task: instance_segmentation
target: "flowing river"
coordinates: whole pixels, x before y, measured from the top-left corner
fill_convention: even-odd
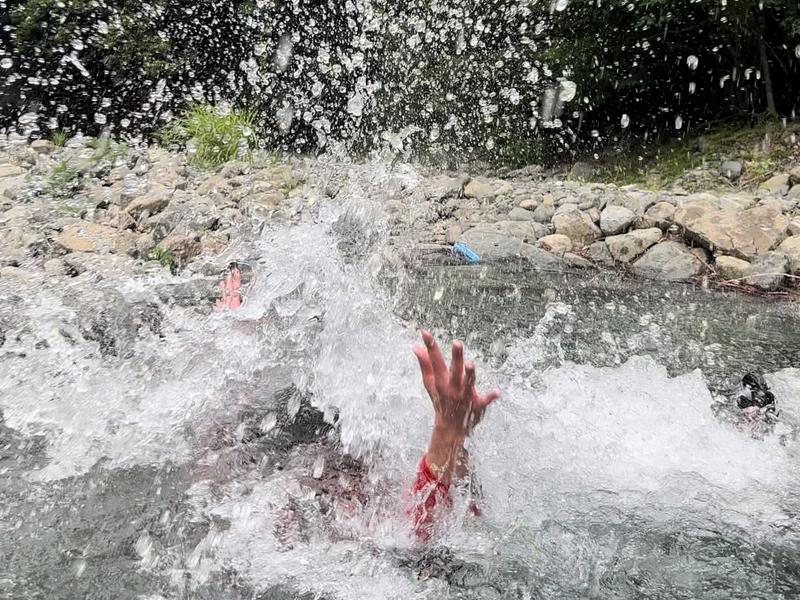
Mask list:
[[[152,290],[167,281],[167,274],[48,285],[0,282],[4,342],[0,354],[0,598],[269,599],[453,598],[784,599],[800,595],[800,470],[794,433],[800,413],[800,313],[795,306],[677,285],[665,287],[596,274],[547,275],[509,266],[446,267],[423,263],[407,271],[391,271],[382,259],[383,199],[379,192],[390,167],[362,165],[336,207],[327,205],[293,225],[264,225],[244,232],[228,253],[247,273],[244,306],[236,312],[161,302]],[[458,500],[440,535],[423,548],[410,536],[403,497],[427,440],[432,414],[411,351],[420,327],[432,328],[443,344],[458,336],[478,363],[479,388],[501,387],[504,397],[492,408],[469,446],[482,490],[482,517],[472,517]],[[733,401],[742,374],[763,371],[776,396],[782,418],[772,431],[759,437],[738,426]],[[86,308],[97,316],[86,336]]]

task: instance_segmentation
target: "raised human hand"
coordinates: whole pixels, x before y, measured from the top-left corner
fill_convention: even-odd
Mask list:
[[[432,469],[438,470],[438,475],[449,480],[463,451],[463,441],[481,420],[488,406],[500,396],[500,390],[495,390],[483,395],[477,393],[475,364],[470,361],[465,363],[463,345],[460,341],[453,342],[451,364],[449,370],[438,345],[430,332],[422,331],[423,346],[414,347],[413,351],[419,361],[424,386],[431,399],[435,414],[434,426],[428,451],[428,459]]]

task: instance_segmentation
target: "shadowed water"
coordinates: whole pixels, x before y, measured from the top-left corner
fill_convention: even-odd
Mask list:
[[[82,310],[57,284],[22,283],[0,289],[4,340],[0,381],[0,597],[5,598],[499,598],[786,598],[800,593],[800,482],[794,437],[800,383],[796,307],[691,288],[602,278],[595,274],[547,276],[510,268],[421,266],[408,275],[387,274],[379,257],[383,227],[379,188],[404,177],[371,165],[356,173],[341,207],[324,207],[297,225],[267,226],[258,234],[245,233],[227,258],[245,261],[253,273],[241,311],[211,314],[210,308],[158,304],[158,327],[137,327],[123,317],[107,320],[103,335],[85,325]],[[461,497],[430,548],[420,548],[412,538],[403,509],[403,494],[426,443],[431,415],[410,349],[420,325],[435,328],[443,342],[461,336],[478,362],[481,387],[501,386],[505,394],[481,426],[470,448],[483,492],[483,518],[469,518]],[[784,416],[774,434],[756,440],[715,407],[749,369],[767,372]],[[121,295],[120,310],[153,301],[153,287],[169,279],[165,273],[93,283],[101,295],[111,289]],[[77,277],[71,286],[90,286]]]

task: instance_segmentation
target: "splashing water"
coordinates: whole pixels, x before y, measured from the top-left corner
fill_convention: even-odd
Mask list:
[[[414,187],[420,179],[412,169],[374,164],[347,167],[352,178],[336,207],[327,205],[295,225],[275,225],[258,234],[244,231],[234,254],[254,270],[239,312],[211,312],[153,302],[153,290],[167,281],[160,273],[114,281],[87,292],[76,277],[72,289],[3,289],[6,339],[0,383],[0,432],[10,452],[0,456],[0,473],[9,481],[1,495],[0,553],[10,570],[0,573],[0,592],[22,597],[46,586],[53,598],[134,589],[140,598],[177,597],[182,588],[199,597],[464,598],[751,598],[782,598],[800,591],[797,456],[789,435],[756,440],[719,418],[704,374],[696,370],[673,376],[655,358],[633,354],[613,367],[567,362],[581,304],[552,299],[499,349],[479,340],[500,335],[488,321],[468,349],[478,357],[481,385],[499,384],[505,394],[482,425],[470,447],[483,494],[481,518],[468,517],[459,497],[438,539],[427,551],[414,545],[403,511],[403,494],[427,440],[431,417],[410,348],[417,335],[414,321],[401,318],[402,296],[411,295],[425,326],[435,319],[425,278],[411,276],[391,294],[383,279],[383,200],[398,186]],[[800,373],[785,368],[769,378],[791,424],[800,416],[788,399],[799,396]],[[471,299],[474,312],[490,311],[468,277],[448,287],[448,294]],[[314,435],[286,426],[313,413],[320,410]],[[88,326],[84,306],[100,306],[105,330]],[[319,489],[360,489],[348,503]],[[344,468],[342,452],[364,466]],[[631,321],[648,324],[647,315],[631,311]],[[609,343],[595,332],[595,347]]]

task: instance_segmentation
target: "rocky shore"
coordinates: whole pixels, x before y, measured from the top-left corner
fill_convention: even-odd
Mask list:
[[[547,177],[533,166],[495,178],[457,174],[421,175],[408,168],[370,187],[375,205],[383,207],[386,263],[400,269],[409,261],[460,261],[451,250],[459,242],[478,254],[482,263],[520,259],[535,269],[615,269],[646,278],[674,281],[703,280],[773,291],[791,288],[800,274],[800,165],[772,178],[755,192],[699,193],[660,192]],[[317,160],[261,158],[252,163],[232,162],[211,173],[189,167],[185,156],[156,147],[132,149],[107,139],[74,138],[62,148],[45,141],[23,144],[0,143],[0,280],[143,274],[154,270],[193,275],[195,284],[166,294],[172,300],[214,298],[219,275],[233,255],[227,248],[255,222],[295,222],[318,210],[323,203],[344,201],[354,173],[369,174],[371,165],[324,164]]]

